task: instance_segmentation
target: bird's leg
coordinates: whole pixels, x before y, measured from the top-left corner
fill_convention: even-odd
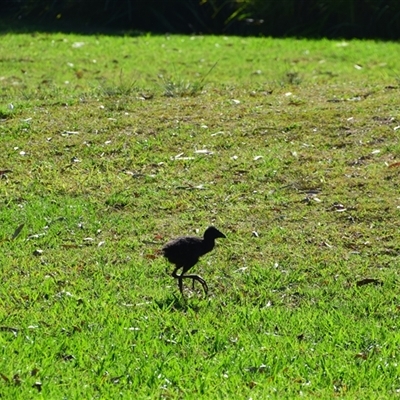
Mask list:
[[[193,274],[183,275],[182,273],[181,278],[187,278],[192,279],[193,284],[193,288],[194,288],[194,284],[195,280],[201,283],[204,291],[205,291],[206,295],[208,292],[208,287],[206,282],[203,278],[198,275]]]
[[[181,268],[183,268],[181,266],[177,266],[171,274],[173,278],[178,279],[178,284],[181,294],[183,294],[183,278],[187,278],[192,279],[192,287],[194,290],[194,285],[195,281],[197,281],[201,283],[204,291],[207,295],[208,291],[208,287],[206,282],[203,278],[198,275],[192,274],[184,275],[184,271],[179,275],[178,276],[177,271]]]
[[[177,270],[178,270],[183,267],[179,266],[177,266],[174,270],[171,275],[175,278],[178,279],[178,284],[181,294],[183,294],[183,277],[183,273],[179,275],[177,274]]]
[[[179,276],[178,281],[180,291],[183,296],[183,281],[182,276]]]

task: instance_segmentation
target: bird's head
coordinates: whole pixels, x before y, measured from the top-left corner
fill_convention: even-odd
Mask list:
[[[207,228],[204,234],[204,238],[216,239],[217,238],[226,238],[226,236],[216,228],[213,226],[211,226]]]

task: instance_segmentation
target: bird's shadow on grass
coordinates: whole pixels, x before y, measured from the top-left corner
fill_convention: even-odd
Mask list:
[[[202,307],[201,303],[205,300],[201,300],[194,298],[188,299],[179,295],[179,296],[173,294],[159,300],[155,300],[155,304],[161,309],[167,311],[187,311],[192,310],[190,311],[198,312]]]

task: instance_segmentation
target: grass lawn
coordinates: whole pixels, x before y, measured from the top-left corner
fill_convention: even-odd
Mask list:
[[[322,41],[260,38],[165,36],[118,37],[36,33],[2,35],[0,52],[0,262],[2,282],[0,290],[0,397],[10,399],[114,399],[294,399],[301,398],[392,399],[400,396],[400,300],[399,295],[400,133],[400,44],[368,41]],[[174,268],[160,254],[161,245],[178,235],[201,235],[208,225],[214,225],[227,236],[192,269],[206,279],[210,293],[205,297],[200,285],[186,281],[184,299],[170,274]]]

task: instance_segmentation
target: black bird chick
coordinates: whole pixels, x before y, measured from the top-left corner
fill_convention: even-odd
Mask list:
[[[186,274],[186,272],[196,264],[201,256],[211,251],[215,247],[215,238],[227,238],[224,234],[214,227],[210,225],[205,232],[203,238],[188,236],[184,237],[180,237],[165,244],[162,250],[164,255],[169,261],[175,265],[175,268],[171,275],[175,278],[177,278],[180,291],[183,295],[183,278],[187,278],[192,279],[193,289],[195,280],[201,283],[206,294],[208,291],[208,287],[205,280],[198,275],[192,274]],[[182,272],[178,276],[177,271],[182,267]]]

